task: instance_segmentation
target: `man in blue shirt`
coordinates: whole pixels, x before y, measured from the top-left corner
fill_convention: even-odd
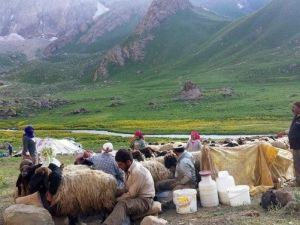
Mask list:
[[[111,153],[113,150],[113,145],[110,143],[105,143],[103,146],[102,153],[97,153],[86,159],[87,160],[93,163],[95,169],[100,170],[106,173],[113,175],[116,179],[118,188],[123,188],[124,184],[124,173],[118,166],[112,154]]]

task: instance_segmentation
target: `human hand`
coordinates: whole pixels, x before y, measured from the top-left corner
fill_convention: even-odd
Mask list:
[[[51,204],[51,203],[53,199],[53,197],[51,193],[47,192],[46,193],[46,197],[47,201]]]
[[[121,188],[123,189],[117,189],[116,192],[116,197],[119,197],[123,194],[127,192],[127,189],[125,188]]]
[[[286,133],[285,131],[284,131],[277,133],[277,137],[281,137],[287,134]]]

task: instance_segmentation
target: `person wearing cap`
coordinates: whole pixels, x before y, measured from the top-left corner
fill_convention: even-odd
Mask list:
[[[113,147],[112,143],[105,143],[102,148],[102,153],[91,154],[87,154],[87,158],[84,157],[84,159],[92,163],[95,169],[100,170],[106,173],[113,175],[116,179],[118,188],[122,188],[124,185],[124,173],[118,166],[114,158],[110,153],[113,151]]]
[[[37,156],[36,143],[34,137],[34,128],[31,126],[26,126],[24,130],[24,133],[22,139],[23,144],[23,148],[22,155],[24,159],[29,159],[34,163],[32,164],[37,164]]]
[[[124,220],[129,216],[140,216],[144,214],[152,207],[153,201],[155,194],[154,182],[152,177],[149,171],[142,165],[134,160],[131,152],[124,149],[120,149],[116,154],[115,159],[119,167],[124,171],[126,175],[125,188],[117,194],[117,203],[114,208],[112,212],[101,225],[121,225]]]
[[[145,141],[144,138],[143,134],[141,130],[136,130],[138,131],[135,131],[133,139],[131,143],[131,146],[130,147],[134,150],[142,150],[146,148],[147,146]]]
[[[185,147],[183,143],[177,142],[173,144],[173,151],[177,158],[177,163],[175,171],[175,178],[171,179],[166,179],[168,180],[158,182],[156,185],[157,191],[160,192],[171,190],[174,190],[188,188],[196,188],[196,181],[197,183],[193,157],[190,153],[185,150]]]
[[[199,133],[196,131],[192,131],[189,139],[186,146],[186,150],[190,152],[200,151],[202,146],[201,144],[200,137]]]

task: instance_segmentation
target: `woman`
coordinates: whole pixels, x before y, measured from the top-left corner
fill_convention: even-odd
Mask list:
[[[201,144],[200,137],[199,133],[196,131],[192,131],[191,134],[190,138],[187,143],[186,148],[187,151],[192,152],[196,151],[200,151],[202,146]]]
[[[23,137],[23,148],[22,155],[24,159],[28,159],[32,160],[33,164],[37,164],[38,158],[37,160],[37,156],[36,143],[34,137],[34,128],[31,126],[27,126],[26,128],[25,126]]]
[[[132,139],[130,147],[134,150],[142,150],[146,148],[146,143],[144,139],[143,134],[140,130],[137,130],[134,134],[133,141]]]

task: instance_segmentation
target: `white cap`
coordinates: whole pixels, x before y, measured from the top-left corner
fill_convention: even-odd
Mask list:
[[[173,149],[179,149],[187,147],[186,146],[184,143],[180,142],[175,142],[173,145]]]
[[[105,152],[109,152],[113,151],[113,144],[109,142],[108,142],[104,144],[103,145],[103,149]]]

